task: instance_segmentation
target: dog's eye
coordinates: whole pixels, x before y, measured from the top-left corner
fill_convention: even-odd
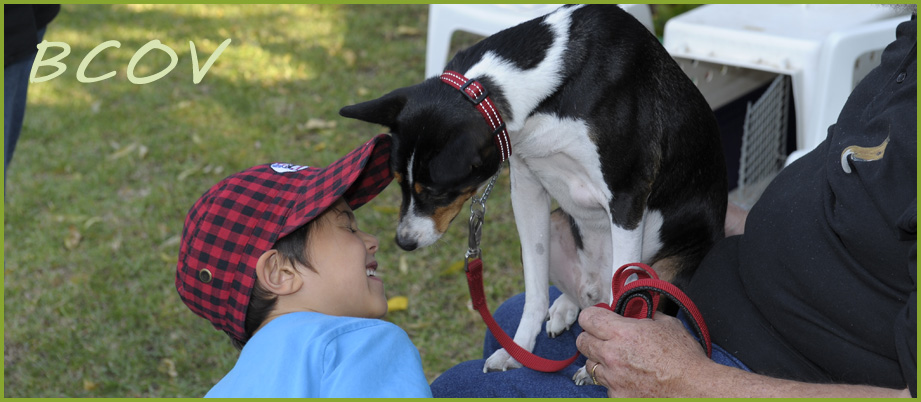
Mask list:
[[[417,182],[418,183],[415,183],[413,187],[416,194],[428,193],[432,193],[432,188],[428,186],[423,185]]]

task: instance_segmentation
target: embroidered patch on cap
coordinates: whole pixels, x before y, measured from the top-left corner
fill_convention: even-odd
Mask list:
[[[273,170],[279,173],[283,173],[294,172],[309,168],[309,166],[304,166],[287,163],[274,163],[270,166]]]

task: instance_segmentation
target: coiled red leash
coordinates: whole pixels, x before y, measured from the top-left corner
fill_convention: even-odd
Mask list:
[[[699,342],[710,358],[712,354],[712,345],[709,333],[701,314],[690,298],[674,285],[658,278],[654,270],[644,263],[631,263],[621,267],[615,272],[612,282],[612,289],[614,296],[614,300],[611,305],[601,303],[595,306],[610,310],[625,317],[638,318],[651,318],[658,307],[660,295],[664,295],[675,303],[689,316],[691,325],[697,335]],[[634,281],[627,283],[628,278],[635,274],[638,278]]]

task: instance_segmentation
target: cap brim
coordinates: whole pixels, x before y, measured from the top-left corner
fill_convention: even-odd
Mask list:
[[[387,187],[393,178],[390,166],[390,159],[392,140],[391,136],[387,134],[380,134],[364,145],[360,150],[365,150],[359,160],[360,172],[357,178],[343,195],[352,209],[357,209],[374,198]],[[347,158],[335,163],[348,163]]]
[[[353,210],[358,208],[374,198],[389,185],[393,178],[389,163],[392,140],[389,134],[380,134],[320,171],[311,172],[310,182],[317,184],[307,191],[294,209],[294,216],[290,217],[280,238],[290,233],[320,215],[340,198],[344,198]]]

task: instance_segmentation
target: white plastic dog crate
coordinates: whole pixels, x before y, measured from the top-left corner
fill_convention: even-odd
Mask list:
[[[441,73],[447,61],[450,44],[453,33],[458,30],[484,36],[488,36],[505,29],[556,10],[562,4],[431,4],[429,8],[427,41],[426,46],[426,62],[425,77],[430,77]],[[621,7],[636,18],[652,32],[653,28],[651,12],[647,4],[622,4]]]
[[[663,44],[697,85],[714,110],[780,77],[789,77],[776,81],[746,113],[739,171],[739,190],[748,193],[739,199],[746,205],[757,199],[764,184],[783,166],[816,147],[826,137],[828,125],[833,124],[852,89],[879,61],[880,52],[895,38],[895,26],[911,17],[888,6],[839,4],[791,5],[750,4],[746,5],[719,4],[701,6],[669,20],[665,26]],[[776,146],[785,146],[786,129],[781,124],[792,124],[795,129],[795,150],[781,163],[777,163]],[[779,119],[787,119],[786,107],[782,103],[792,101],[795,121],[781,123]],[[786,97],[783,81],[788,81],[792,89],[792,99]],[[769,153],[758,157],[757,152]],[[758,138],[771,135],[777,138]]]
[[[777,74],[789,75],[792,79],[793,97],[796,113],[797,149],[808,151],[824,139],[827,127],[834,122],[854,84],[879,62],[878,55],[887,44],[894,40],[896,25],[910,17],[883,5],[816,4],[812,5],[719,4],[702,6],[669,20],[664,29],[664,45],[674,58],[707,63],[708,70],[692,72],[692,76],[701,74],[719,78],[723,82],[709,83],[710,79],[697,80],[704,97],[732,98],[732,89],[723,87],[735,85],[734,77],[725,77],[740,71],[747,79],[760,76],[766,83]],[[739,68],[725,70],[723,66]]]

